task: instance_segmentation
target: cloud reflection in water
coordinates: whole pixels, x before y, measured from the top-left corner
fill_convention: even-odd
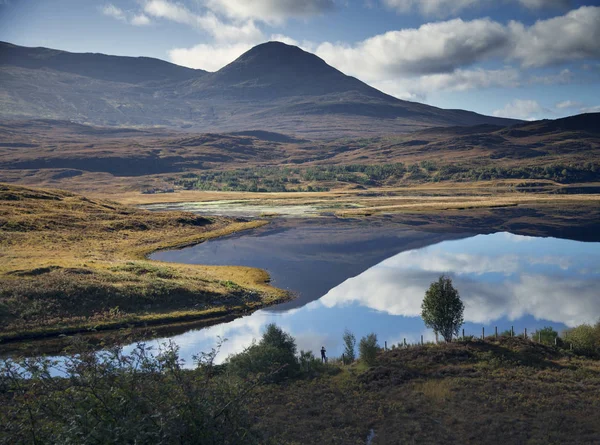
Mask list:
[[[173,338],[189,365],[193,354],[213,348],[218,337],[227,338],[218,360],[222,361],[230,354],[239,352],[260,336],[268,323],[276,323],[296,338],[299,349],[318,351],[323,344],[332,355],[340,355],[343,349],[341,337],[345,327],[350,328],[358,338],[370,332],[376,332],[382,342],[387,339],[388,344],[419,341],[421,334],[426,339],[433,339],[433,333],[426,329],[419,316],[422,299],[430,283],[444,272],[451,276],[465,303],[465,329],[472,334],[481,333],[481,325],[490,328],[496,324],[501,331],[513,325],[521,331],[524,327],[531,329],[551,324],[558,329],[586,322],[595,322],[600,316],[600,243],[586,243],[550,238],[532,238],[503,233],[496,233],[440,243],[427,247],[403,252],[385,260],[330,290],[321,298],[302,307],[283,312],[263,311],[220,325],[179,335]],[[311,276],[301,277],[310,282]]]

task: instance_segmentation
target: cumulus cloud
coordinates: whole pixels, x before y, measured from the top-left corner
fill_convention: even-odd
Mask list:
[[[149,0],[144,5],[144,11],[147,15],[158,18],[170,20],[179,23],[191,26],[196,27],[209,33],[216,40],[222,42],[238,42],[257,43],[264,39],[263,33],[252,20],[246,21],[239,24],[227,24],[220,20],[211,10],[201,14],[194,13],[183,5],[165,0]]]
[[[135,26],[142,26],[149,25],[151,22],[147,16],[142,13],[138,14],[133,14],[126,12],[112,4],[107,4],[101,8],[102,13],[107,16],[112,17],[120,21],[131,24]]]
[[[143,26],[147,25],[151,23],[151,21],[148,16],[144,15],[146,14],[141,13],[136,15],[132,17],[131,21],[130,21],[132,25],[139,26]]]
[[[416,29],[406,29],[398,31],[391,31],[384,34],[375,36],[351,46],[343,44],[323,43],[316,50],[318,55],[343,71],[358,74],[361,78],[369,80],[382,74],[428,74],[452,71],[457,68],[497,55],[508,44],[509,38],[503,25],[486,18],[466,22],[460,19],[425,24]]]
[[[122,21],[126,21],[126,16],[123,10],[119,8],[112,4],[107,4],[101,9],[103,14],[114,18]]]
[[[541,114],[544,110],[537,101],[528,99],[515,99],[508,103],[501,109],[495,110],[493,113],[494,116],[520,119],[527,120],[535,120],[537,115]]]
[[[518,87],[521,83],[521,76],[518,70],[511,68],[496,70],[487,70],[483,69],[467,70],[458,69],[452,73],[447,73],[428,75],[419,78],[419,87],[423,90],[431,89],[435,90],[458,91],[463,91],[473,89],[495,87]]]
[[[521,23],[513,21],[509,23],[508,28],[515,46],[508,56],[520,60],[522,67],[541,67],[579,59],[594,58],[600,57],[600,7],[582,7],[569,12],[565,15],[546,20],[537,21],[534,25],[527,27]]]
[[[190,48],[175,48],[169,51],[169,58],[173,63],[191,68],[202,69],[210,71],[216,71],[234,60],[249,49],[254,45],[242,42],[237,43],[223,44],[213,45],[215,44],[199,44]]]
[[[385,79],[394,76],[426,75],[442,73],[452,73],[492,58],[516,60],[525,68],[547,66],[573,60],[600,57],[600,7],[582,7],[563,16],[538,22],[528,27],[521,23],[513,21],[506,26],[489,18],[466,21],[458,19],[425,24],[418,28],[387,32],[353,44],[324,42],[316,48],[317,54],[338,69],[368,81]],[[570,73],[566,71],[560,74],[563,81]],[[556,79],[548,79],[546,83],[556,83]],[[538,83],[547,80],[540,78],[534,81]],[[481,73],[470,74],[481,77]]]
[[[333,0],[207,0],[206,3],[211,10],[221,13],[231,18],[238,19],[250,19],[272,23],[281,23],[290,18],[303,18],[321,14],[331,10],[336,6]]]

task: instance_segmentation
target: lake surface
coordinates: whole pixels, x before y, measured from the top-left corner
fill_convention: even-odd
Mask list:
[[[299,349],[317,351],[324,345],[330,356],[338,356],[343,352],[342,337],[345,327],[354,332],[357,338],[375,331],[381,344],[416,343],[423,334],[425,341],[434,339],[433,332],[425,327],[419,315],[423,296],[430,283],[443,274],[451,276],[465,304],[465,330],[467,334],[480,335],[483,326],[490,335],[496,325],[501,332],[513,326],[517,333],[550,325],[558,330],[584,323],[592,323],[600,319],[600,243],[588,243],[552,238],[533,238],[504,232],[485,235],[466,233],[426,233],[405,227],[367,222],[331,222],[313,221],[302,224],[281,224],[208,242],[181,250],[156,253],[151,257],[156,260],[204,264],[233,264],[259,267],[270,271],[274,285],[292,290],[298,294],[297,300],[225,323],[171,337],[179,346],[183,358],[191,365],[193,355],[213,348],[220,337],[226,339],[217,361],[223,361],[229,354],[238,352],[259,337],[268,323],[276,323],[296,338]]]

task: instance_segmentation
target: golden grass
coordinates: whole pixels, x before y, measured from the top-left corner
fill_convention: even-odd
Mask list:
[[[428,399],[433,402],[437,402],[440,403],[449,400],[452,394],[451,389],[451,382],[447,380],[440,379],[436,380],[427,380],[423,382],[417,383],[414,386],[414,390],[421,393]]]
[[[268,285],[269,278],[265,271],[244,267],[195,266],[148,261],[145,256],[157,250],[194,244],[213,238],[263,225],[264,221],[242,222],[220,217],[206,218],[183,212],[149,212],[102,200],[94,200],[68,192],[31,189],[0,184],[0,339],[37,336],[93,328],[107,329],[129,324],[146,324],[184,320],[253,309],[286,298],[286,294]]]

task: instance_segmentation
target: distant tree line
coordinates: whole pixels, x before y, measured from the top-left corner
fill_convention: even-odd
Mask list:
[[[550,164],[541,166],[533,165],[512,167],[494,166],[476,166],[461,164],[440,164],[433,161],[424,161],[406,165],[402,163],[372,164],[326,165],[303,168],[297,167],[254,167],[232,170],[212,170],[200,173],[186,173],[174,181],[175,185],[184,189],[226,191],[269,192],[281,192],[328,191],[336,183],[344,183],[365,186],[390,186],[410,182],[433,182],[448,181],[465,182],[506,179],[529,179],[550,180],[566,184],[571,183],[600,181],[600,164],[591,162],[576,164]]]

